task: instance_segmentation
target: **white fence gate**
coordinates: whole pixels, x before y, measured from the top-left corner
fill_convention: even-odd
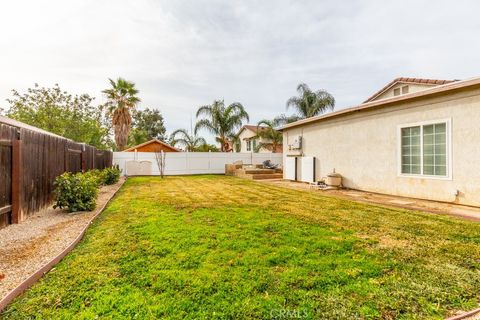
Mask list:
[[[264,160],[269,160],[274,164],[278,164],[282,165],[282,153],[233,153],[211,152],[165,152],[165,164],[164,175],[171,175],[209,174],[225,174],[225,164],[230,164],[236,161],[243,161],[244,164],[262,164]],[[145,152],[113,152],[113,164],[119,166],[124,175],[129,175],[126,164],[128,161],[151,162],[151,175],[160,175],[156,160],[155,153]]]

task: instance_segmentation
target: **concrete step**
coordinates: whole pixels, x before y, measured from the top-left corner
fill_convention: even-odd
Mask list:
[[[245,169],[241,170],[237,170],[242,174],[273,174],[275,173],[275,169]]]
[[[255,174],[251,175],[253,180],[274,179],[279,179],[283,178],[283,174],[281,173],[273,173],[271,174]]]

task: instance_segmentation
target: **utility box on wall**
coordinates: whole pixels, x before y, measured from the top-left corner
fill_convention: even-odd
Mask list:
[[[284,174],[285,179],[289,180],[307,182],[312,183],[316,181],[315,168],[316,157],[286,156],[285,160],[285,164],[284,168],[285,176]]]
[[[285,159],[284,171],[284,175],[285,179],[290,180],[296,181],[297,179],[297,157],[293,157],[287,156]]]
[[[302,148],[302,136],[298,136],[293,139],[293,143],[288,146],[289,148],[289,150],[301,150]]]
[[[315,161],[316,161],[315,157],[307,156],[306,156],[298,158],[300,159],[300,175],[299,180],[303,182],[307,182],[312,183],[316,181],[315,172]]]

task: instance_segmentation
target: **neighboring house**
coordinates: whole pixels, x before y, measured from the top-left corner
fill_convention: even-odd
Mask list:
[[[373,192],[480,206],[480,77],[462,81],[453,81],[405,78],[398,78],[360,105],[288,124],[281,128],[284,136],[284,158],[291,166],[293,157],[297,156],[297,173],[299,163],[313,163],[314,180],[319,180],[334,171],[342,175],[344,187]],[[286,177],[294,176],[286,170]],[[315,157],[314,161],[308,158]]]
[[[129,148],[123,151],[126,152],[157,152],[161,151],[168,152],[180,152],[182,151],[168,144],[157,139],[153,139],[151,140],[143,143]]]
[[[257,135],[258,130],[265,130],[265,128],[261,126],[259,127],[255,125],[245,125],[240,128],[238,135],[240,142],[240,152],[257,152],[256,150],[259,143],[269,143],[271,142],[267,139],[258,138]],[[260,153],[271,153],[272,151],[265,148],[261,148],[258,152]],[[276,153],[282,153],[282,146],[277,146]]]

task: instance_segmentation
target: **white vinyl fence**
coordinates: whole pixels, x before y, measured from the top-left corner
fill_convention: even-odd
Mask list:
[[[231,164],[236,161],[243,161],[244,164],[262,164],[264,160],[269,160],[274,164],[278,164],[282,165],[282,153],[233,153],[211,152],[165,152],[165,164],[164,175],[171,175],[209,174],[225,174],[225,164]],[[145,152],[113,152],[113,164],[119,166],[124,175],[129,175],[127,168],[127,162],[133,161],[140,162],[148,166],[151,162],[151,174],[156,176],[160,174],[155,155],[155,153]]]

